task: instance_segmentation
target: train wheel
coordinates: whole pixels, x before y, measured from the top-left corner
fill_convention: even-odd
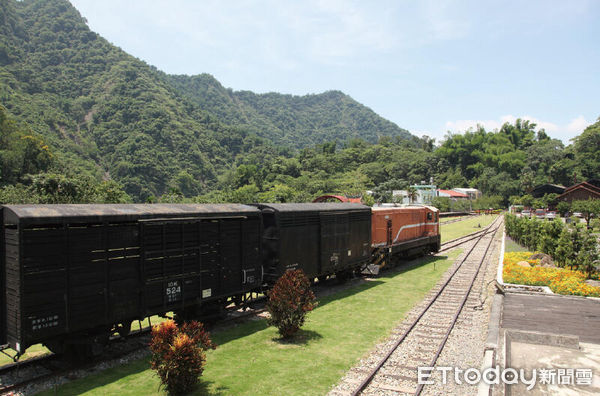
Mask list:
[[[63,341],[49,341],[49,342],[42,344],[47,348],[53,353],[57,355],[62,355],[65,351],[65,345]]]
[[[336,280],[337,278],[339,282],[345,282],[351,278],[352,274],[352,272],[347,270],[343,271],[341,271],[336,273]]]
[[[132,321],[124,321],[124,322],[120,324],[116,327],[116,331],[119,335],[120,337],[124,338],[128,336],[130,334]]]

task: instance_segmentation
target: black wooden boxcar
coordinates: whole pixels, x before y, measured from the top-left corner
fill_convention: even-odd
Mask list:
[[[3,299],[1,317],[0,343],[9,345],[19,352],[36,343],[43,343],[56,352],[63,352],[65,347],[76,345],[78,338],[105,337],[117,327],[128,329],[131,321],[155,314],[196,311],[198,307],[224,304],[228,297],[241,295],[261,287],[261,212],[255,207],[235,204],[211,205],[132,204],[128,205],[9,205],[2,208],[2,229],[0,234],[3,239],[1,294]]]
[[[263,255],[264,282],[271,285],[288,269],[302,269],[309,278],[321,277],[333,274],[344,275],[370,261],[371,243],[371,208],[359,204],[337,203],[321,203],[291,204],[261,204],[257,205],[262,211],[264,232],[263,241]]]

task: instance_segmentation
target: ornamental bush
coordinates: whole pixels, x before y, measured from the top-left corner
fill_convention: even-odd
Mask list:
[[[276,283],[268,295],[267,309],[271,315],[268,324],[276,327],[283,338],[288,338],[293,336],[304,323],[306,314],[317,306],[315,295],[310,288],[310,281],[304,274],[302,270],[288,270]]]
[[[540,221],[507,214],[505,218],[506,231],[509,236],[519,243],[533,250],[537,250],[550,255],[554,258],[557,265],[561,267],[567,267],[574,270],[581,270],[590,278],[596,276],[600,268],[600,250],[597,243],[597,238],[592,231],[578,223],[566,225],[558,218],[551,221]]]
[[[548,286],[553,292],[558,294],[588,296],[589,297],[600,297],[600,287],[594,287],[585,283],[586,275],[583,271],[578,271],[561,268],[547,268],[539,266],[539,260],[528,259],[534,254],[531,252],[511,252],[504,255],[503,279],[507,283],[537,286]],[[528,268],[517,265],[521,261],[527,261],[532,267]]]
[[[211,342],[209,333],[205,331],[201,323],[194,321],[186,323],[179,327],[174,321],[168,320],[152,328],[152,339],[150,343],[150,349],[152,353],[151,362],[151,368],[157,372],[162,384],[169,393],[176,394],[188,393],[195,388],[203,371],[206,359],[205,350],[214,349],[215,345]]]

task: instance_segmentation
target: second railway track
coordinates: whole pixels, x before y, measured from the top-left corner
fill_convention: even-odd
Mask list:
[[[429,299],[424,308],[394,334],[394,339],[386,352],[376,358],[367,358],[366,367],[355,371],[361,374],[361,378],[352,382],[353,386],[335,390],[331,394],[371,395],[390,394],[405,394],[420,395],[424,386],[417,383],[418,367],[434,367],[454,327],[483,268],[493,242],[495,234],[501,225],[501,219],[497,219],[489,228],[478,233],[476,240],[460,261],[454,268],[447,279],[432,290],[433,295]],[[455,247],[458,240],[450,244]]]

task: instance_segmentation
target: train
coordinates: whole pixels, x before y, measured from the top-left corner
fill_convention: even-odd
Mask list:
[[[30,346],[41,343],[54,353],[81,356],[92,356],[100,352],[114,333],[127,336],[133,321],[172,312],[182,320],[195,319],[217,315],[230,305],[245,306],[251,296],[267,291],[286,270],[302,269],[309,278],[320,281],[334,275],[341,279],[366,271],[376,272],[396,257],[433,252],[440,250],[439,213],[436,208],[425,206],[375,208],[353,203],[267,203],[263,204],[96,204],[1,205],[0,256],[0,346],[16,351],[15,360]]]

